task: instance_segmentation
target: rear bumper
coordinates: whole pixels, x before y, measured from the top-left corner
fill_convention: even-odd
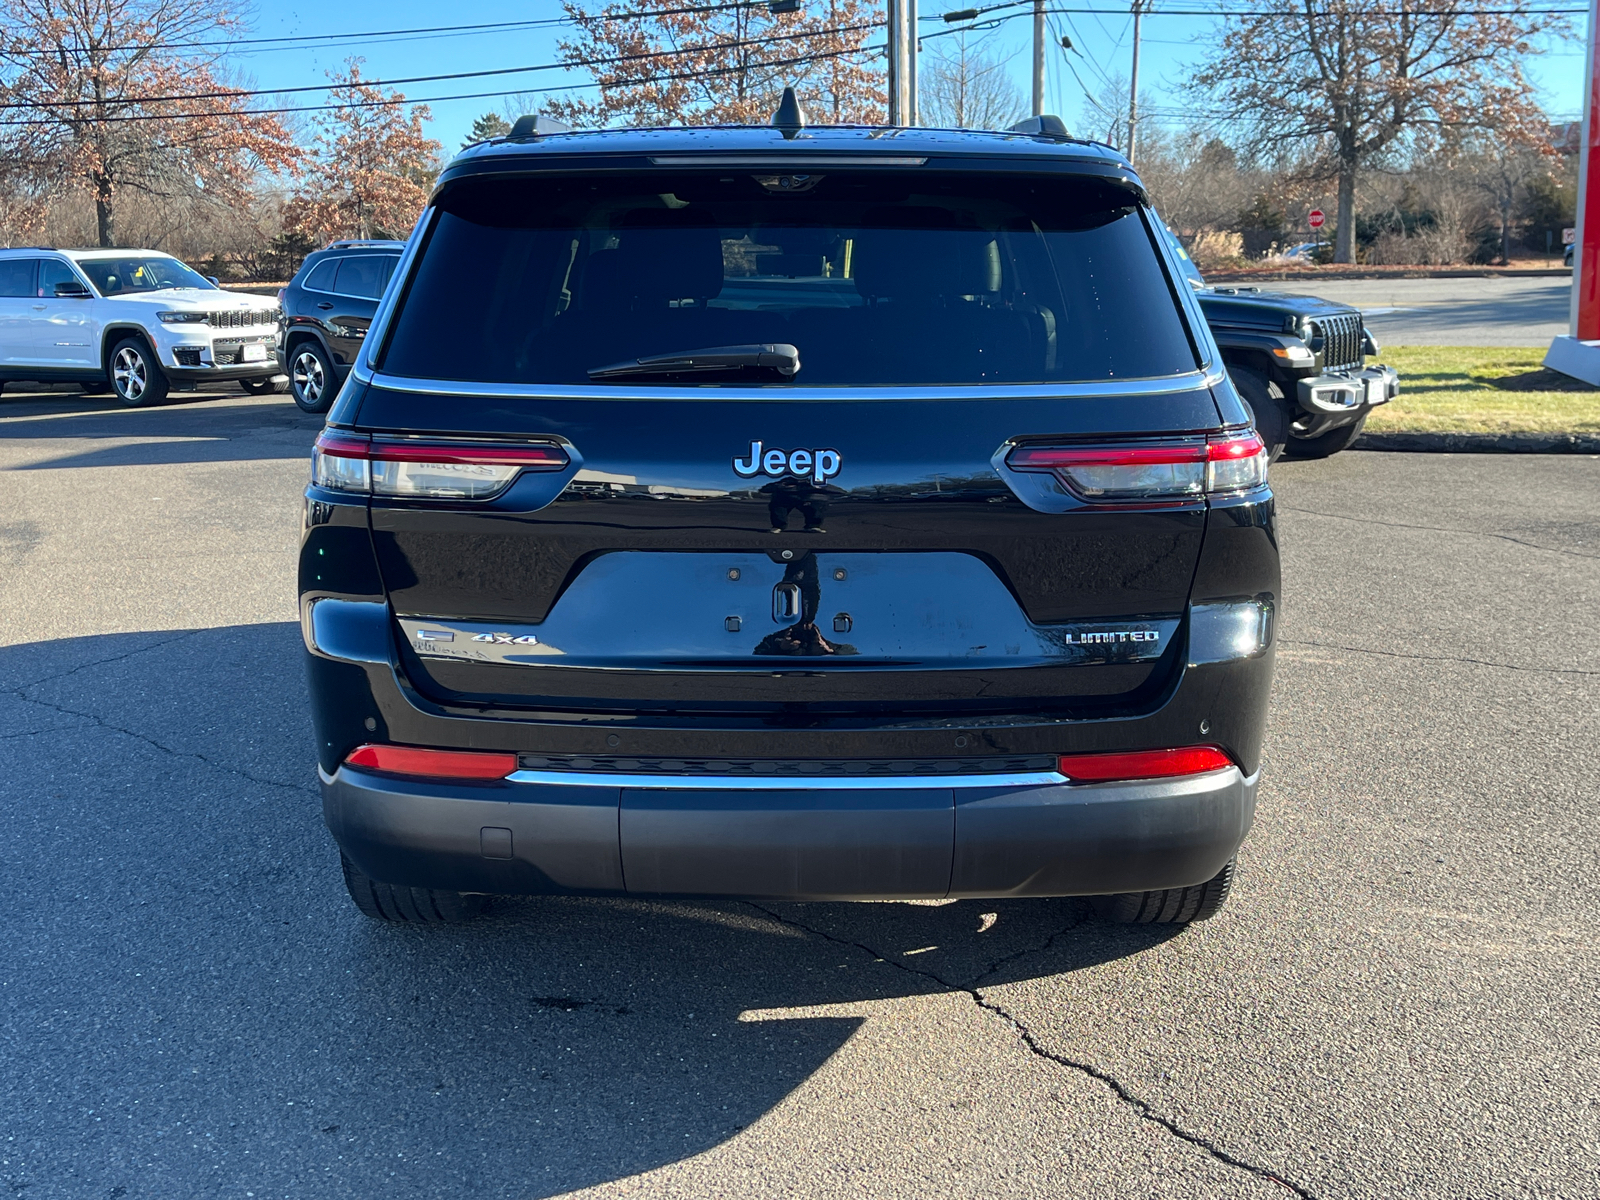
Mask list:
[[[872,787],[741,787],[726,779],[519,772],[520,780],[477,786],[395,778],[342,766],[332,775],[321,773],[325,820],[343,852],[367,875],[390,884],[492,894],[617,893],[823,900],[1091,895],[1193,885],[1213,877],[1239,847],[1253,820],[1257,778],[1234,768],[1181,779],[1071,786],[1056,776],[874,779]]]

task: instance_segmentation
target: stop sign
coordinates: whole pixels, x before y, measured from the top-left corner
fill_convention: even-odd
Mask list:
[[[1325,220],[1325,214],[1320,210],[1312,210],[1308,215],[1308,221],[1309,227],[1313,230],[1317,230],[1323,227]]]

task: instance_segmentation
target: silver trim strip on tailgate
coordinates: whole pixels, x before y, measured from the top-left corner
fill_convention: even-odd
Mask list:
[[[1071,782],[1059,772],[972,774],[948,776],[694,776],[561,771],[518,770],[504,777],[511,783],[665,790],[851,790],[977,788],[1055,785]]]
[[[540,399],[745,402],[822,401],[951,401],[1153,396],[1208,389],[1222,382],[1227,372],[1221,365],[1164,378],[1011,385],[820,387],[740,387],[516,384],[420,379],[367,371],[364,358],[351,373],[359,383],[401,392],[446,395]]]

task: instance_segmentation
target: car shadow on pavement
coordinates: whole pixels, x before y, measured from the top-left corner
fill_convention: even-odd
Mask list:
[[[258,1194],[365,1194],[381,1178],[385,1195],[553,1195],[678,1162],[725,1142],[802,1091],[881,1006],[917,997],[952,997],[959,1007],[918,1013],[937,1059],[942,1021],[988,1022],[999,1056],[1014,1052],[1015,1033],[1000,1016],[969,1003],[978,991],[1079,970],[1139,953],[1176,934],[1171,928],[1104,926],[1081,899],[822,904],[581,897],[501,898],[474,924],[418,929],[364,919],[344,896],[335,848],[321,822],[296,625],[285,623],[65,639],[0,648],[0,810],[9,833],[0,851],[13,902],[3,1036],[21,1070],[0,1084],[19,1142],[39,1148],[40,1194],[53,1192],[48,1161],[75,1161],[73,1184],[85,1196],[160,1178],[171,1193],[250,1187]]]
[[[239,394],[202,397],[211,403],[131,409],[110,398],[77,396],[65,393],[23,397],[0,396],[0,439],[12,445],[12,452],[28,460],[11,469],[42,469],[232,461],[309,456],[311,445],[323,425],[323,417],[302,413],[286,395],[256,399]],[[53,457],[29,458],[28,442],[53,441]],[[82,439],[111,443],[60,454],[60,444]]]

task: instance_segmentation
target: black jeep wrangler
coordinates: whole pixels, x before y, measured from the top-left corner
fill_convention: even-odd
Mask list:
[[[1254,286],[1209,286],[1174,235],[1172,242],[1238,391],[1254,410],[1257,428],[1275,459],[1280,452],[1291,458],[1324,458],[1349,447],[1363,431],[1369,411],[1399,394],[1399,376],[1391,366],[1365,364],[1380,351],[1356,308],[1308,296],[1262,290]]]

